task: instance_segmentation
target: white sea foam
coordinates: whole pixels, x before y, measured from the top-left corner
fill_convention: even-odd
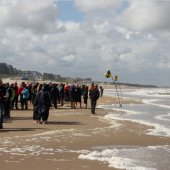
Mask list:
[[[153,118],[155,119],[167,121],[170,121],[170,113],[169,113],[165,115],[158,115]]]
[[[109,163],[108,164],[108,166],[120,169],[133,170],[156,170],[159,165],[156,164],[159,162],[155,162],[155,159],[159,158],[160,160],[161,158],[161,154],[164,153],[167,159],[167,161],[170,157],[168,157],[169,153],[169,151],[167,151],[170,147],[170,146],[159,146],[139,147],[133,147],[127,146],[121,147],[123,146],[116,146],[110,147],[104,146],[106,147],[97,148],[93,151],[90,152],[90,150],[88,153],[79,155],[79,158],[82,159],[95,160],[105,162]],[[163,166],[167,166],[168,165],[163,165]],[[160,156],[159,154],[160,152]],[[168,160],[167,163],[168,164]]]
[[[81,159],[98,160],[98,161],[107,162],[109,165],[111,167],[129,170],[149,170],[164,169],[168,167],[169,167],[169,161],[170,157],[169,152],[170,146],[166,145],[168,146],[157,146],[141,147],[121,146],[114,146],[110,147],[104,146],[106,147],[99,147],[92,151],[87,154],[82,154],[78,157]],[[164,160],[165,162],[161,165],[160,166],[161,162],[155,162],[156,159],[161,160],[163,152],[166,160]]]
[[[64,129],[60,130],[56,130],[45,132],[44,132],[37,134],[31,135],[34,137],[40,136],[51,135],[56,134],[60,134],[64,132],[72,132],[72,133],[76,131],[76,129]]]
[[[128,110],[121,108],[113,108],[113,105],[98,105],[97,109],[98,108],[108,109],[112,109],[114,112],[114,114],[118,114],[117,113],[120,115],[124,114],[129,115],[136,114],[140,114],[140,112],[129,110]],[[116,111],[118,112],[115,112]]]
[[[164,98],[168,98],[170,97],[169,93],[169,89],[159,88],[152,88],[146,89],[148,88],[144,89],[145,88],[141,89],[136,89],[135,91],[125,92],[126,94],[135,95],[146,96],[155,97]]]
[[[153,102],[158,101],[160,100],[157,99],[143,99],[142,102],[146,104],[150,104],[151,105],[160,107],[165,108],[166,108],[170,109],[170,106],[168,105],[161,104],[155,103]]]
[[[1,148],[0,151],[2,153],[8,153],[12,155],[19,155],[17,156],[21,155],[26,156],[33,155],[31,156],[35,155],[34,156],[42,154],[45,155],[43,154],[51,155],[49,154],[54,154],[54,149],[50,148],[45,148],[38,145],[29,145],[27,146],[15,147],[9,148],[11,147]]]
[[[125,118],[121,117],[119,117],[116,115],[112,113],[105,116],[106,120],[107,119],[122,120],[125,120],[141,124],[143,125],[147,125],[147,126],[152,128],[148,130],[150,131],[145,133],[148,134],[156,136],[164,136],[168,137],[170,136],[170,132],[169,128],[167,128],[162,125],[161,125],[154,123],[142,120],[132,119]]]

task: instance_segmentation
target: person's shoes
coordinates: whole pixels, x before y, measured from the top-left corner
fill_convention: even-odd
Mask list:
[[[37,124],[42,124],[42,121],[38,120],[37,119]]]
[[[48,121],[44,121],[41,123],[45,124],[48,124]]]
[[[6,119],[10,119],[11,118],[10,115],[4,115],[4,117],[2,118]]]

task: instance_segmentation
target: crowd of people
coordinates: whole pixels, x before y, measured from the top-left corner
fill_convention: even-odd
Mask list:
[[[82,108],[82,103],[84,103],[83,107],[87,109],[88,99],[90,97],[91,105],[91,113],[95,115],[95,110],[97,101],[99,97],[103,95],[103,90],[104,90],[102,86],[99,87],[93,83],[89,86],[84,84],[83,85],[73,84],[54,83],[42,84],[37,82],[35,83],[25,84],[27,83],[23,82],[18,86],[17,82],[11,84],[7,83],[3,84],[2,80],[0,80],[0,129],[4,128],[3,127],[3,119],[11,119],[11,110],[15,109],[18,110],[27,110],[29,105],[33,106],[32,107],[33,113],[33,121],[38,124],[48,124],[49,110],[53,108],[57,109],[59,105],[62,106],[66,103],[70,102],[70,109],[74,109],[77,107]]]

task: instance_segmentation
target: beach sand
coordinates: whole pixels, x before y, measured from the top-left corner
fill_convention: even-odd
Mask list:
[[[79,109],[79,105],[76,109],[70,109],[70,104],[66,103],[63,107],[56,109],[50,108],[49,123],[48,125],[40,124],[36,124],[32,122],[32,114],[31,105],[29,110],[11,110],[12,119],[4,122],[4,129],[0,131],[0,169],[5,170],[40,170],[38,169],[45,170],[49,169],[52,170],[83,170],[81,169],[90,170],[115,170],[115,168],[108,166],[108,163],[92,160],[79,159],[79,155],[88,151],[90,151],[97,146],[110,146],[114,145],[131,146],[147,146],[170,145],[170,138],[166,137],[153,136],[145,134],[149,127],[140,124],[127,121],[113,121],[111,122],[103,118],[109,112],[117,114],[114,110],[107,110],[100,108],[96,108],[96,114],[91,114],[90,109]],[[118,103],[117,99],[113,97],[104,96],[98,100],[98,105],[111,104]],[[123,99],[123,104],[135,103],[136,104],[141,102],[127,99]]]

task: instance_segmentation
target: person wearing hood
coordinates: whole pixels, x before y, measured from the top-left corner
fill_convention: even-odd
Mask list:
[[[51,100],[49,91],[48,86],[47,84],[44,84],[42,89],[38,94],[35,99],[34,104],[37,108],[38,113],[37,118],[37,123],[39,124],[43,123],[44,124],[48,124],[49,110],[51,106]]]

